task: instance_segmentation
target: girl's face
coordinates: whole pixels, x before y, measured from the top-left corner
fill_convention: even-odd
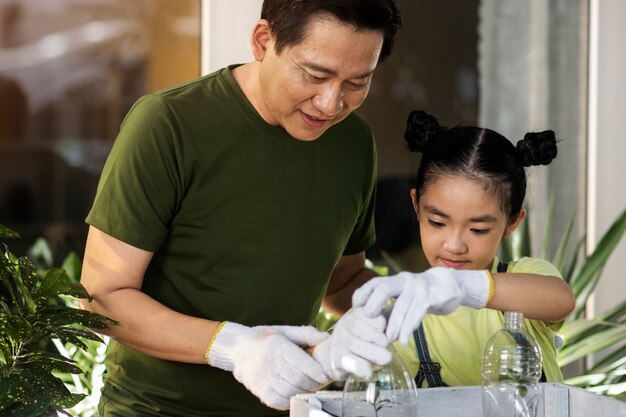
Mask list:
[[[443,176],[425,188],[423,194],[417,202],[415,189],[411,189],[411,196],[418,219],[421,237],[422,248],[430,266],[442,266],[457,269],[489,269],[502,239],[510,235],[525,216],[524,209],[514,223],[508,224],[507,216],[502,212],[499,202],[494,196],[486,192],[481,184],[462,176]]]

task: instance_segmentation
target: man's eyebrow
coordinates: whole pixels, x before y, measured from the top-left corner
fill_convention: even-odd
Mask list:
[[[322,72],[331,75],[337,75],[337,72],[317,64],[310,62],[304,62],[302,65],[307,68],[318,72]],[[374,73],[375,69],[362,74],[358,74],[349,78],[353,79],[365,79],[369,77]]]

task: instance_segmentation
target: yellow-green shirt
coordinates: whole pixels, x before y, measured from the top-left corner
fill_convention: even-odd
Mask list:
[[[466,386],[482,384],[481,363],[484,347],[491,336],[503,327],[503,312],[486,308],[476,309],[462,306],[449,315],[439,315],[427,314],[423,321],[424,329],[431,359],[441,365],[441,378],[448,386]],[[563,381],[562,373],[557,364],[555,342],[555,332],[559,330],[563,323],[548,323],[537,320],[524,319],[524,329],[535,338],[542,352],[544,373],[548,382],[556,382]],[[542,259],[525,257],[509,264],[507,273],[529,273],[562,277],[555,266]],[[395,351],[404,360],[413,376],[417,373],[420,364],[413,337],[407,347],[397,343],[393,344]],[[492,273],[497,271],[498,258],[493,260]]]

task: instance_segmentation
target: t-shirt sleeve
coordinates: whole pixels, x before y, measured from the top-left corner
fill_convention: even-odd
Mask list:
[[[177,121],[161,96],[147,95],[138,100],[123,121],[120,131],[104,166],[93,205],[86,219],[87,223],[120,240],[139,248],[154,252],[160,245],[168,233],[168,227],[176,211],[184,186],[183,160],[184,156]]]

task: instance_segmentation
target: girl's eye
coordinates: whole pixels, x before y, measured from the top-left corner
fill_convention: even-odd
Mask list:
[[[488,233],[489,233],[490,229],[471,229],[472,232],[477,235],[484,235]]]
[[[445,226],[444,225],[443,223],[432,220],[428,220],[428,223],[432,226],[436,228],[440,228]]]

